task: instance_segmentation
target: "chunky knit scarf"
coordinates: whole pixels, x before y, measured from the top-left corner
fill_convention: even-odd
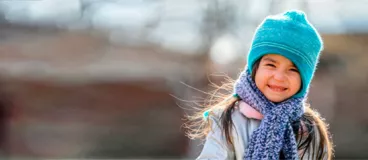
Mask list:
[[[257,87],[251,77],[251,74],[246,70],[241,73],[241,74],[235,84],[234,89],[235,93],[245,102],[264,115],[260,125],[253,133],[249,142],[244,159],[248,160],[261,159],[270,159],[274,160],[280,158],[280,151],[282,151],[286,159],[298,159],[297,145],[294,133],[293,134],[292,122],[297,121],[301,117],[304,112],[303,101],[304,97],[296,98],[291,98],[279,103],[274,103],[268,100]]]

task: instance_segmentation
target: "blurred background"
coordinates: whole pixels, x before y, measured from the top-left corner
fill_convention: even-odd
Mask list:
[[[185,106],[189,103],[182,100],[193,100],[207,96],[196,90],[209,91],[209,75],[220,74],[229,76],[235,79],[246,63],[246,56],[255,28],[268,15],[282,12],[288,9],[300,9],[306,12],[309,19],[322,34],[325,46],[316,75],[312,83],[309,99],[312,107],[317,109],[330,125],[336,152],[336,159],[368,159],[368,75],[368,22],[368,1],[358,0],[297,0],[155,0],[0,0],[0,154],[3,159],[33,158],[37,159],[60,158],[102,158],[193,159],[201,152],[201,141],[192,141],[185,137],[184,122],[184,115],[190,113]],[[221,83],[223,77],[215,76],[210,79],[215,83]]]

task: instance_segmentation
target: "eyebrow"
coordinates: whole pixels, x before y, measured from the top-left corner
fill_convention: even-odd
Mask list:
[[[269,57],[266,57],[262,60],[269,61],[275,63],[279,63],[277,61]],[[293,67],[297,68],[294,63],[292,63],[292,67]]]
[[[274,63],[277,63],[276,60],[273,59],[269,57],[265,57],[264,60],[266,61],[270,61]]]

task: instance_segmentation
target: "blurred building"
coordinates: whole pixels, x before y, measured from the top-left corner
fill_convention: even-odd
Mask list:
[[[12,156],[29,157],[98,157],[102,158],[137,157],[168,157],[182,155],[186,151],[187,140],[181,130],[183,110],[176,105],[175,99],[169,94],[175,94],[187,90],[184,86],[174,85],[180,81],[191,81],[199,79],[193,76],[193,70],[197,70],[200,74],[202,66],[198,61],[198,57],[188,57],[168,52],[153,46],[140,47],[118,46],[109,44],[105,38],[81,32],[67,32],[60,30],[47,31],[39,28],[2,25],[2,29],[6,31],[9,36],[0,45],[1,51],[2,89],[13,103],[7,131],[8,135],[6,143],[7,152]],[[23,36],[12,36],[18,34]]]

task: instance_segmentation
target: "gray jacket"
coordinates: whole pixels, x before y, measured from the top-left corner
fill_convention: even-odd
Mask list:
[[[233,123],[232,132],[233,146],[228,146],[225,138],[220,127],[221,123],[220,124],[218,116],[209,116],[212,126],[212,131],[207,135],[205,144],[202,151],[197,159],[198,160],[242,160],[244,156],[244,153],[253,132],[260,124],[261,121],[245,117],[240,111],[237,107],[232,114],[232,119]],[[316,159],[316,157],[309,157],[307,152],[303,159]],[[320,143],[319,142],[319,136],[320,135],[316,134],[316,144]],[[312,141],[311,147],[315,146]]]

